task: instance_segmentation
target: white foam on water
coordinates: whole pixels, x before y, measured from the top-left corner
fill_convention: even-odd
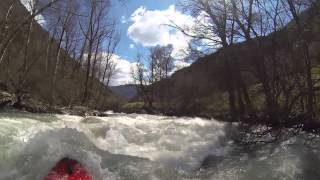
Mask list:
[[[134,114],[130,115],[109,113],[110,117],[89,117],[85,118],[77,116],[61,115],[43,115],[18,112],[0,113],[0,179],[41,180],[61,158],[69,157],[77,160],[87,168],[97,180],[132,180],[203,179],[291,179],[302,179],[306,177],[313,179],[319,175],[317,170],[312,168],[320,165],[320,158],[318,150],[308,148],[303,145],[304,141],[297,136],[279,144],[273,144],[263,147],[256,147],[252,150],[244,149],[240,150],[227,135],[226,124],[213,120],[206,120],[199,118],[183,118]],[[210,155],[213,159],[207,169],[199,169],[204,159]]]

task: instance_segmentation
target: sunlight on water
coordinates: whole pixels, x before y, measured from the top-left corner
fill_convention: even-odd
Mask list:
[[[318,150],[309,148],[303,145],[303,140],[297,137],[279,144],[272,144],[262,147],[257,146],[245,149],[234,144],[230,138],[230,126],[214,120],[209,121],[198,118],[180,118],[146,115],[136,115],[114,114],[110,113],[109,117],[83,117],[63,115],[41,115],[18,112],[2,112],[0,116],[0,179],[13,180],[20,179],[33,180],[37,179],[41,180],[62,157],[69,157],[77,160],[83,164],[97,180],[112,180],[116,179],[133,180],[204,179],[293,179],[316,179],[319,175],[317,168],[320,164],[320,158]]]

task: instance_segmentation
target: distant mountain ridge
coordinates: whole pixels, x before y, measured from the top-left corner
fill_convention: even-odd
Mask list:
[[[125,100],[129,101],[130,100],[137,96],[138,93],[136,85],[130,84],[126,85],[114,86],[110,87],[111,91],[117,95]]]

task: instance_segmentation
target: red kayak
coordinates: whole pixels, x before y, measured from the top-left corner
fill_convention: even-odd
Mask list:
[[[51,171],[44,179],[45,180],[92,180],[92,176],[89,174],[87,170],[83,168],[83,167],[80,163],[75,160],[67,158],[63,158],[65,159],[60,160],[57,164]]]

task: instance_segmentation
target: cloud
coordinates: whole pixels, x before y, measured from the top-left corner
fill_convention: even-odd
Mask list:
[[[114,54],[112,59],[111,60],[115,65],[116,63],[115,69],[115,73],[111,78],[109,86],[116,86],[135,83],[135,82],[132,76],[132,71],[136,69],[137,65],[137,63],[135,62],[131,62],[128,60],[119,56],[119,55]],[[174,68],[172,72],[170,72],[170,76],[172,74],[176,71],[186,67],[190,66],[190,63],[185,62],[181,60],[175,60],[174,63],[175,68]],[[102,67],[102,71],[104,70],[105,64],[106,63],[102,62],[101,67]]]
[[[116,71],[114,75],[113,75],[111,79],[110,86],[116,86],[135,83],[134,79],[132,77],[132,71],[136,69],[137,65],[137,63],[135,62],[131,62],[117,55],[113,55],[112,61],[116,64]],[[175,60],[174,63],[175,68],[170,73],[170,75],[179,70],[186,67],[191,66],[189,65],[191,64],[181,60]]]
[[[124,59],[117,55],[114,55],[113,59],[112,60],[115,64],[116,62],[116,72],[114,76],[111,79],[110,85],[113,86],[123,85],[126,84],[130,84],[134,82],[133,78],[131,73],[133,68],[136,67],[136,63],[135,62],[131,62],[125,59]]]
[[[32,0],[20,0],[20,1],[29,12],[31,12],[32,8]],[[34,18],[41,26],[45,26],[46,25],[46,21],[44,17],[45,16],[43,16],[40,14],[38,15]]]
[[[174,28],[167,26],[173,22],[180,26],[185,26],[192,27],[195,21],[195,20],[192,16],[184,14],[176,9],[174,5],[171,5],[168,9],[164,10],[148,10],[142,6],[139,8],[132,14],[130,19],[132,22],[131,26],[128,29],[127,33],[130,38],[137,43],[141,43],[144,47],[150,47],[158,45],[164,46],[172,44],[174,49],[173,50],[172,57],[178,58],[185,55],[185,54],[181,52],[186,50],[191,39],[190,37],[186,36],[181,32],[174,29]]]
[[[99,72],[100,70],[100,80],[102,83],[103,79],[103,75],[105,71],[106,70],[106,72],[104,82],[106,85],[108,80],[107,77],[110,70],[108,67],[107,70],[105,68],[107,67],[105,66],[110,67],[111,63],[114,67],[115,65],[114,70],[112,75],[110,79],[109,86],[115,86],[129,84],[135,83],[132,77],[132,70],[136,68],[136,62],[130,62],[129,60],[125,59],[120,56],[116,54],[113,54],[111,58],[108,66],[107,65],[107,59],[108,55],[106,52],[102,52],[102,54],[99,54],[99,59],[96,65],[96,67],[100,67]],[[86,66],[86,62],[87,54],[84,54],[84,60],[86,60],[82,63]],[[93,66],[93,61],[92,64]]]
[[[170,74],[172,74],[177,71],[186,67],[190,66],[191,64],[182,60],[175,60],[174,63],[174,68]]]
[[[20,0],[23,5],[25,6],[28,11],[31,11],[32,9],[32,0]]]
[[[32,2],[32,0],[20,0],[20,2],[24,5],[26,9],[30,12],[32,11],[32,5],[33,7]],[[43,28],[46,24],[46,23],[45,19],[43,15],[40,14],[38,15],[34,18]]]

